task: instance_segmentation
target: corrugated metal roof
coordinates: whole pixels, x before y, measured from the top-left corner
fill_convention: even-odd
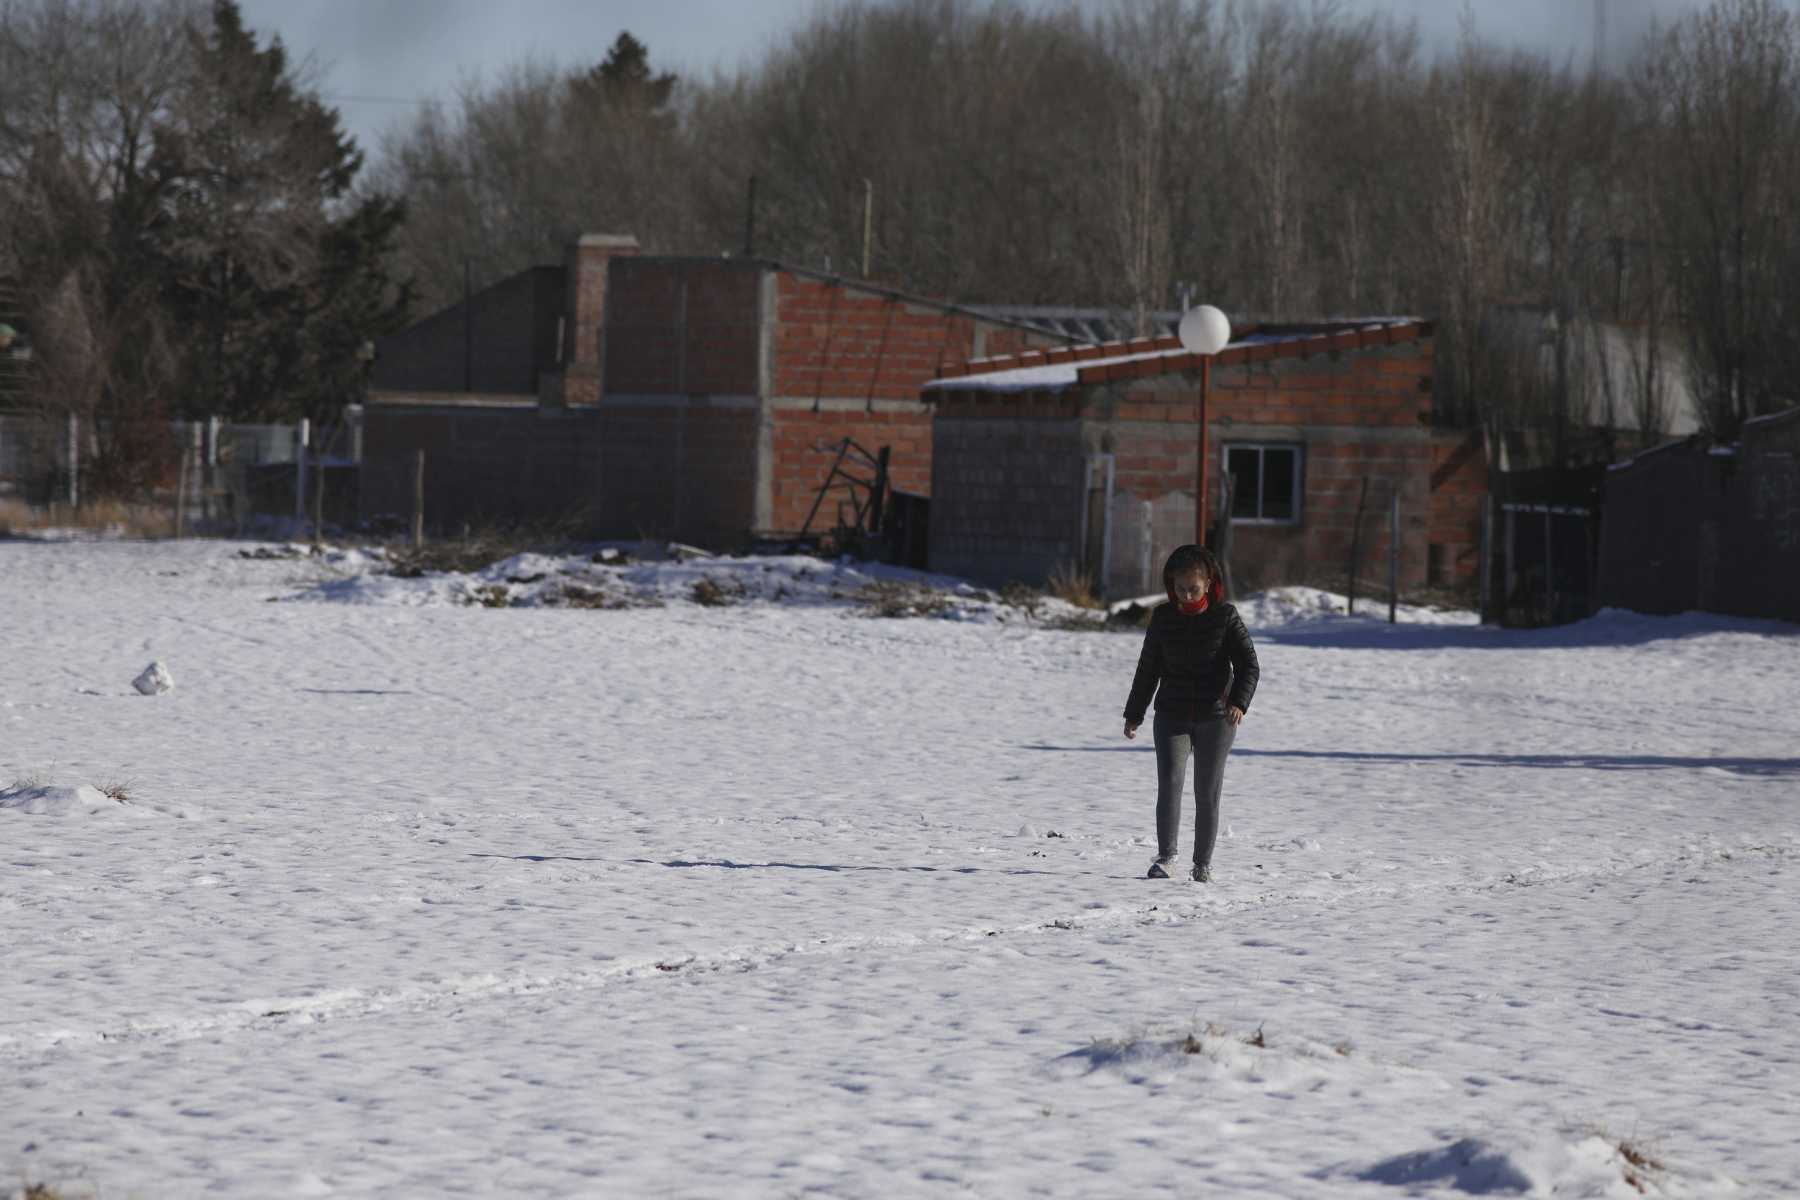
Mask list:
[[[974,305],[973,310],[996,319],[1037,327],[1056,336],[1082,343],[1099,344],[1126,340],[1138,335],[1133,313],[1115,309],[1056,306]],[[1174,336],[1182,313],[1172,311],[1157,311],[1149,314],[1152,336]]]

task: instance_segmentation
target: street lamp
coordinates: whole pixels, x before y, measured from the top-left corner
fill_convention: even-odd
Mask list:
[[[1184,313],[1178,327],[1178,337],[1184,349],[1200,357],[1200,387],[1197,442],[1196,543],[1202,545],[1206,542],[1208,473],[1207,418],[1211,359],[1230,342],[1230,323],[1222,310],[1210,305],[1200,305]]]

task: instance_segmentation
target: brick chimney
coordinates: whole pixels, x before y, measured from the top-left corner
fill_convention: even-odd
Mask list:
[[[597,404],[601,395],[606,284],[608,263],[614,256],[635,255],[640,247],[633,235],[585,234],[570,244],[565,251],[565,287],[563,345],[563,402],[568,405]]]

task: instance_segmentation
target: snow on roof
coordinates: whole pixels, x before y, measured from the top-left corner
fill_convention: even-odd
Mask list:
[[[1102,357],[1074,357],[1055,362],[991,369],[990,365],[1004,360],[990,359],[969,363],[974,373],[948,376],[926,382],[921,389],[926,394],[949,391],[979,391],[1001,393],[1067,390],[1078,385],[1114,378],[1122,367],[1132,376],[1157,374],[1198,366],[1198,357],[1179,347],[1170,348],[1164,338],[1162,344]],[[1220,365],[1413,339],[1429,332],[1429,326],[1415,318],[1374,318],[1317,328],[1296,329],[1275,327],[1266,332],[1254,331],[1232,341],[1213,358]],[[1258,347],[1275,347],[1275,352],[1254,353]],[[1028,352],[1027,357],[1043,352]]]

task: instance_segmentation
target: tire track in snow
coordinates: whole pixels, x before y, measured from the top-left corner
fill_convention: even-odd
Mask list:
[[[48,1028],[0,1036],[0,1061],[20,1061],[54,1050],[146,1043],[164,1045],[230,1034],[259,1032],[378,1017],[390,1012],[416,1013],[495,1000],[576,993],[672,976],[723,976],[875,951],[908,950],[995,938],[1046,937],[1067,932],[1101,931],[1143,924],[1176,924],[1293,904],[1335,906],[1437,893],[1446,896],[1503,892],[1516,888],[1620,879],[1637,872],[1699,863],[1732,864],[1800,857],[1800,847],[1759,844],[1731,848],[1713,847],[1664,857],[1525,875],[1511,874],[1478,880],[1351,888],[1334,894],[1309,891],[1266,892],[1237,899],[1180,900],[1087,909],[1076,915],[1009,925],[823,937],[810,941],[629,958],[598,968],[544,974],[478,975],[452,981],[370,989],[346,988],[308,997],[252,999],[203,1015],[135,1022],[113,1029]]]

